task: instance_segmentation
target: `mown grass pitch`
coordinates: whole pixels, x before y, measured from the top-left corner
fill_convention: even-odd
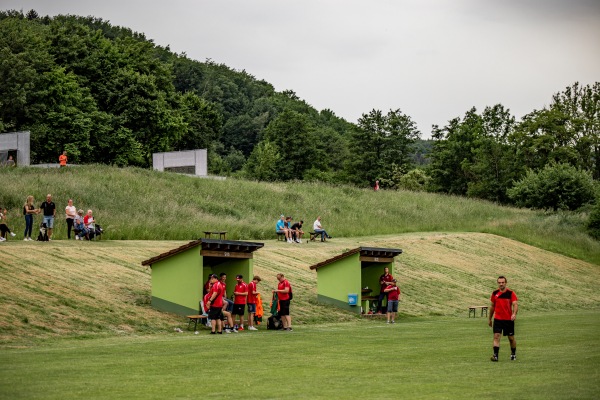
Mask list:
[[[274,331],[244,332],[237,334],[209,335],[207,330],[201,330],[199,336],[189,332],[139,337],[81,340],[57,339],[25,349],[4,349],[0,355],[0,397],[8,399],[44,399],[119,398],[136,399],[195,398],[296,398],[394,399],[403,398],[495,399],[504,398],[538,399],[595,398],[600,397],[600,354],[598,335],[600,328],[600,311],[579,311],[530,315],[524,308],[517,323],[518,361],[510,362],[508,341],[503,337],[498,364],[490,362],[492,335],[486,318],[411,318],[389,326],[381,320],[300,326],[290,333]]]

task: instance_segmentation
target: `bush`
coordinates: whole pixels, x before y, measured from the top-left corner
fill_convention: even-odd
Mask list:
[[[426,174],[422,169],[414,169],[403,175],[400,179],[400,187],[407,190],[416,191],[425,191],[428,185],[432,178]]]
[[[596,239],[600,240],[600,200],[597,200],[595,206],[592,211],[590,215],[589,221],[587,226],[589,234]]]
[[[536,172],[529,170],[524,178],[515,183],[514,187],[508,190],[508,195],[518,206],[537,209],[568,210],[576,210],[585,204],[593,201],[595,196],[595,189],[593,180],[590,174],[567,164],[557,164],[553,163],[546,166],[543,170]]]

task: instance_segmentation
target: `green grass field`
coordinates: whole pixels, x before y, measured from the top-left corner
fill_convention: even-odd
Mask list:
[[[187,332],[148,337],[134,337],[88,340],[57,340],[37,348],[4,350],[0,355],[0,397],[4,399],[40,399],[123,398],[132,399],[203,398],[376,399],[495,399],[504,398],[527,399],[596,399],[600,394],[600,353],[597,336],[600,329],[600,312],[588,311],[532,314],[523,308],[517,321],[518,361],[509,361],[508,339],[502,338],[499,363],[490,362],[492,333],[485,318],[410,318],[388,326],[380,320],[302,326],[290,333],[279,331],[242,332],[238,334],[209,335],[207,329],[201,329],[199,335]]]

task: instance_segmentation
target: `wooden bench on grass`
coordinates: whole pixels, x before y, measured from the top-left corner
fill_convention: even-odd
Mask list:
[[[202,312],[203,307],[202,306],[202,300],[199,304],[199,309],[198,314],[185,316],[189,319],[188,322],[188,331],[190,327],[192,322],[194,322],[194,332],[195,330],[196,332],[198,323],[203,320],[205,320],[209,317],[207,315],[203,315]]]
[[[203,231],[206,239],[207,237],[209,240],[214,233],[215,237],[217,237],[218,236],[220,240],[226,240],[226,237],[227,231]]]
[[[469,309],[469,318],[471,317],[471,313],[472,313],[474,318],[476,317],[476,311],[477,309],[481,309],[481,317],[483,317],[484,311],[487,318],[488,312],[488,306],[470,306]]]
[[[319,233],[313,232],[309,232],[310,237],[310,241],[315,241],[316,238],[321,235],[320,231]],[[324,236],[323,241],[326,241],[326,237],[325,238]]]

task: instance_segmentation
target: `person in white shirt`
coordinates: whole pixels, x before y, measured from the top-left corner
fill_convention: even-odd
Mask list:
[[[73,204],[73,200],[69,198],[68,203],[68,204],[65,208],[65,209],[67,228],[68,239],[71,239],[71,232],[73,228],[74,224],[74,220],[77,215],[77,211]]]
[[[328,235],[326,231],[322,228],[321,222],[321,218],[319,215],[315,221],[314,220],[313,227],[313,231],[318,234],[321,234],[321,241],[325,241],[325,238],[331,239],[332,237]]]

